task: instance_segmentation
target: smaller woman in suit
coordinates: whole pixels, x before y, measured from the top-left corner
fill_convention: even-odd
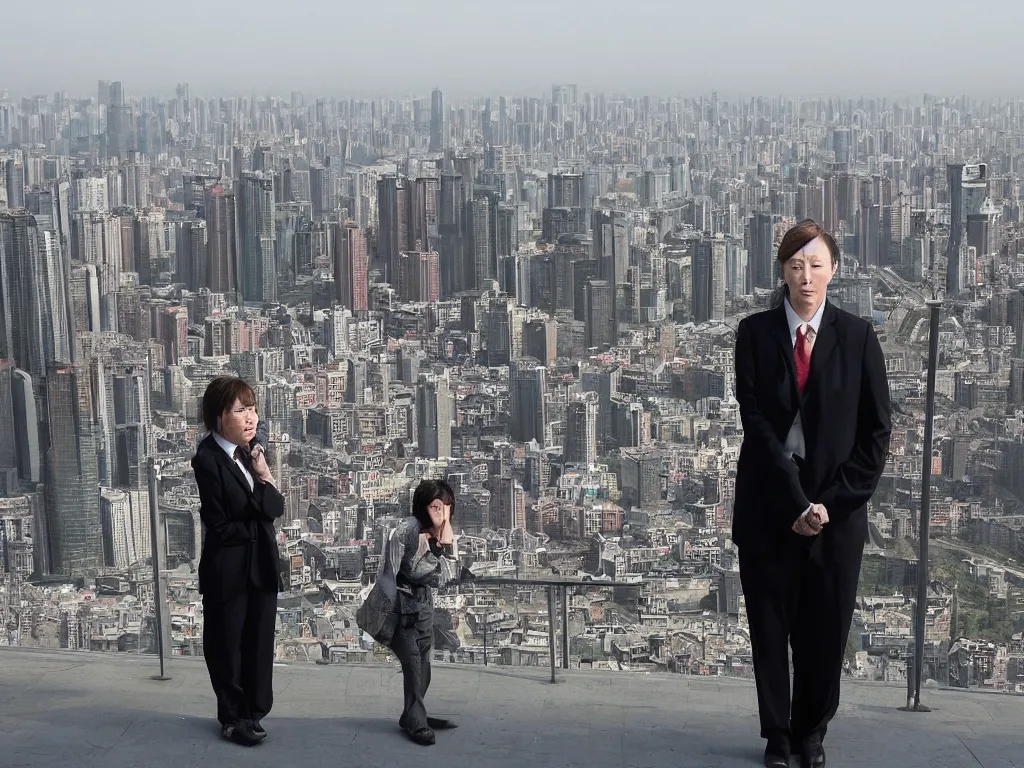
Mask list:
[[[401,522],[397,530],[398,548],[396,574],[398,593],[396,609],[400,616],[390,647],[401,663],[404,681],[404,708],[399,724],[411,740],[427,747],[435,743],[434,729],[456,728],[454,721],[427,716],[423,700],[429,686],[431,675],[430,656],[433,638],[433,588],[472,577],[471,573],[459,564],[455,539],[451,526],[454,515],[454,492],[445,481],[423,480],[413,494],[412,514]]]
[[[203,596],[203,651],[217,702],[217,715],[224,738],[245,746],[254,745],[267,736],[260,722],[271,710],[276,614],[280,568],[274,521],[284,514],[284,499],[278,491],[257,438],[258,417],[253,389],[240,378],[225,376],[213,379],[204,393],[202,404],[203,421],[210,434],[200,443],[192,463],[201,502],[200,514],[205,533],[199,568],[199,589]]]

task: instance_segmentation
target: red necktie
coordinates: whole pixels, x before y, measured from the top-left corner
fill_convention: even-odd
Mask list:
[[[798,387],[801,394],[803,393],[808,378],[810,365],[810,348],[807,337],[804,331],[804,326],[800,326],[797,331],[796,342],[794,353],[797,375]]]

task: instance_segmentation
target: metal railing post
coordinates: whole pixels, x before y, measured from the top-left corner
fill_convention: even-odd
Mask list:
[[[156,458],[151,456],[148,462],[148,480],[151,538],[151,558],[153,571],[154,614],[157,645],[160,667],[160,673],[151,677],[155,680],[170,680],[165,667],[167,648],[165,640],[165,632],[169,633],[169,617],[162,582],[163,542],[162,530],[159,520],[158,493],[158,470]]]
[[[549,585],[547,589],[549,628],[548,636],[549,644],[550,671],[551,675],[551,683],[556,683],[556,664],[555,659],[556,655],[555,648],[555,616],[553,586]]]
[[[906,709],[910,711],[927,712],[931,710],[920,703],[924,658],[924,640],[927,606],[929,541],[930,535],[930,495],[934,407],[938,351],[941,301],[933,299],[926,302],[930,312],[929,351],[928,361],[924,437],[922,464],[922,487],[919,532],[919,561],[914,636],[913,699]]]
[[[569,670],[569,645],[567,615],[567,595],[568,587],[564,585],[561,589],[561,612],[562,644],[562,663],[563,669]]]

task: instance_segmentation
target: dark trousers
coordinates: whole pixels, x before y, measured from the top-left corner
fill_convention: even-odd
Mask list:
[[[404,708],[399,723],[402,728],[411,733],[428,726],[426,709],[423,700],[431,681],[431,669],[430,658],[433,634],[433,614],[431,608],[423,608],[417,613],[402,614],[399,618],[399,623],[391,643],[391,648],[401,663],[404,687]]]
[[[825,531],[812,539],[789,533],[782,544],[775,549],[739,548],[740,574],[749,622],[762,738],[785,733],[797,744],[813,734],[822,737],[838,709],[842,667],[855,604],[864,543],[863,535],[826,525]],[[791,702],[788,644],[792,651],[793,681]]]
[[[229,599],[216,601],[204,596],[203,650],[212,685],[217,699],[217,718],[222,725],[233,724],[240,720],[260,720],[269,713],[273,702],[272,677],[275,643],[275,628],[278,593],[251,589]]]

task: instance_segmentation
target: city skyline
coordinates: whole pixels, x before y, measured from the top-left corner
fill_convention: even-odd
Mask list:
[[[735,471],[744,428],[733,391],[736,322],[778,300],[776,246],[793,223],[810,216],[836,235],[841,261],[828,295],[835,306],[873,324],[882,342],[897,422],[886,469],[871,507],[859,607],[847,649],[848,675],[866,680],[905,681],[917,592],[918,510],[928,466],[933,538],[925,638],[928,676],[953,685],[1024,691],[1024,471],[1024,100],[985,101],[972,94],[915,101],[829,98],[617,97],[560,78],[531,95],[458,97],[435,82],[412,98],[332,99],[284,86],[279,97],[223,97],[178,77],[168,97],[152,97],[129,72],[90,83],[80,99],[61,89],[22,99],[0,91],[0,431],[15,436],[0,453],[0,618],[10,645],[131,652],[155,647],[155,605],[167,605],[165,648],[202,656],[201,609],[194,569],[204,541],[190,458],[203,434],[198,404],[211,377],[234,373],[252,382],[286,511],[276,535],[287,562],[276,654],[280,660],[359,664],[384,654],[351,623],[391,528],[408,512],[409,491],[421,477],[445,478],[456,489],[464,557],[481,578],[562,578],[595,583],[566,598],[573,634],[559,642],[563,666],[742,677],[750,673],[750,645],[731,529]],[[438,597],[461,646],[435,652],[464,663],[541,664],[558,654],[536,642],[543,595],[535,590],[513,610],[497,583]],[[943,295],[932,462],[925,460],[923,396],[929,331],[925,301],[935,289]],[[636,594],[618,595],[599,584],[636,583]],[[163,595],[155,597],[152,558],[157,558]],[[162,476],[149,492],[151,456]]]

